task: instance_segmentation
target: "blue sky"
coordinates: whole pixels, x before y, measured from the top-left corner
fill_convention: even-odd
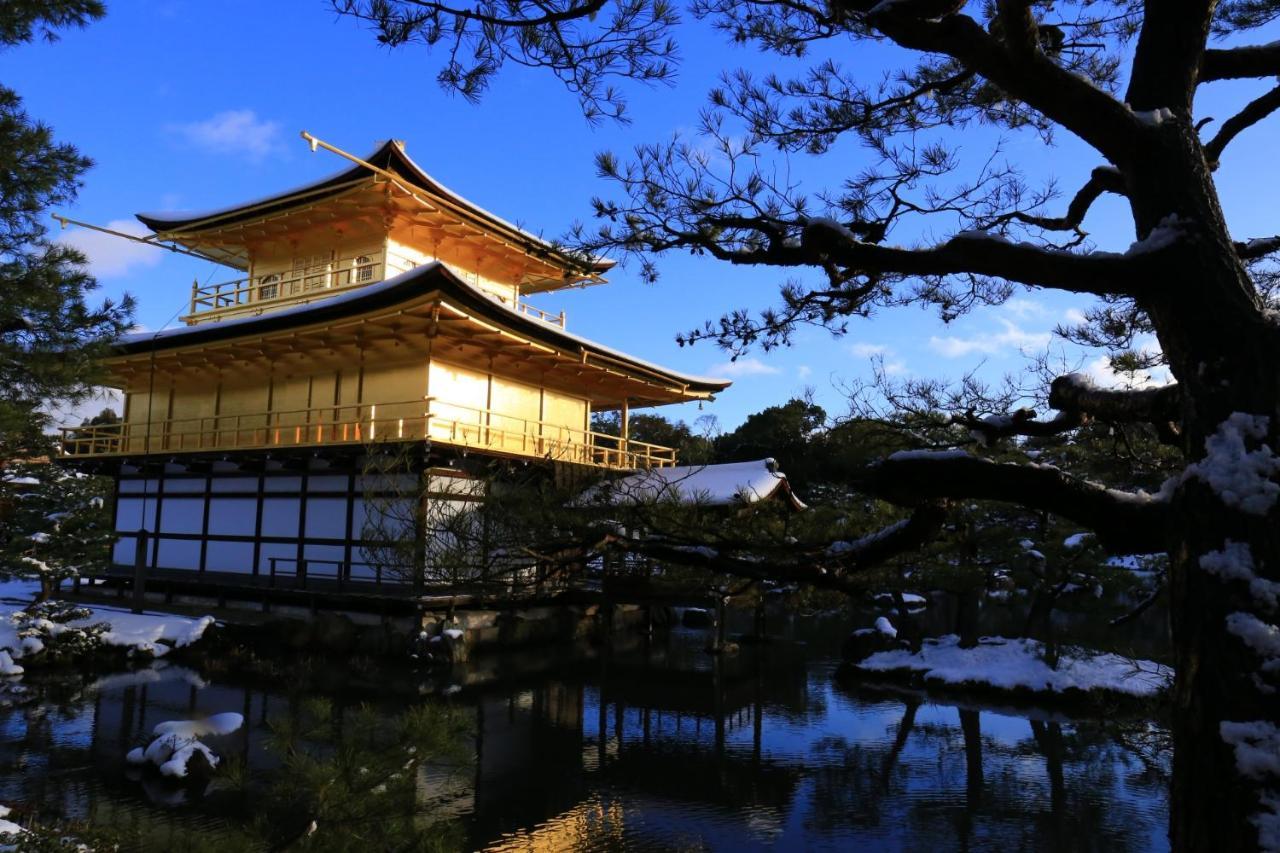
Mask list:
[[[339,170],[345,163],[326,152],[311,154],[297,135],[301,128],[359,154],[388,136],[406,140],[410,155],[442,182],[490,210],[550,237],[589,217],[590,196],[609,191],[595,176],[592,156],[603,149],[625,154],[636,144],[691,130],[721,69],[741,66],[781,71],[803,66],[730,45],[702,24],[683,25],[680,75],[675,87],[629,87],[630,126],[586,124],[572,95],[548,74],[512,67],[505,69],[478,107],[444,92],[433,81],[439,61],[418,45],[387,51],[352,20],[336,18],[324,0],[115,1],[105,19],[52,45],[29,45],[0,55],[0,79],[24,96],[29,111],[97,161],[70,216],[99,224],[128,223],[136,211],[212,208],[249,199]],[[852,323],[846,337],[804,328],[791,349],[752,353],[733,364],[710,344],[680,349],[673,336],[731,309],[773,305],[778,283],[795,272],[734,268],[703,258],[667,256],[658,285],[641,284],[636,268],[617,269],[604,287],[536,299],[541,308],[567,311],[570,330],[685,372],[729,376],[736,383],[713,404],[666,409],[664,413],[689,420],[712,413],[729,429],[750,413],[811,388],[833,415],[845,410],[841,386],[868,373],[874,355],[896,376],[958,377],[976,366],[993,378],[1022,364],[1021,351],[1043,350],[1053,327],[1089,305],[1085,298],[1047,292],[1024,293],[1002,308],[985,309],[945,326],[928,312],[908,307]],[[191,283],[235,279],[232,270],[143,247],[77,234],[70,237],[87,250],[105,295],[129,291],[139,298],[138,322],[157,329],[184,311]],[[1238,239],[1275,233],[1264,188],[1276,186],[1275,125],[1263,124],[1234,142],[1219,175],[1220,190]],[[1035,178],[1055,175],[1070,192],[1098,161],[1076,141],[1062,134],[1052,150],[1031,136],[1010,138],[1005,155]],[[846,144],[822,159],[797,154],[779,161],[810,194],[836,186],[870,161],[858,148]],[[1123,249],[1133,240],[1124,206],[1111,199],[1086,223],[1099,248]],[[1215,84],[1202,93],[1198,114],[1222,120],[1263,89],[1258,83]],[[873,45],[844,60],[878,74],[889,51]],[[993,137],[984,130],[967,130],[961,146],[984,158]],[[1278,36],[1264,30],[1249,40],[1261,43]],[[1069,354],[1090,367],[1098,356]]]

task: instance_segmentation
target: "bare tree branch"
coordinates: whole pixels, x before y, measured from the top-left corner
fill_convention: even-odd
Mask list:
[[[1068,206],[1066,214],[1060,217],[1048,217],[1031,214],[1021,211],[1014,211],[997,218],[995,222],[1009,221],[1014,220],[1048,230],[1078,230],[1092,205],[1101,195],[1108,192],[1121,195],[1126,193],[1122,174],[1115,167],[1104,166],[1093,169],[1089,179],[1077,192]]]
[[[755,580],[804,584],[850,593],[861,593],[863,587],[856,574],[874,567],[898,555],[918,548],[938,535],[947,516],[944,502],[934,501],[918,504],[909,517],[853,542],[839,542],[814,548],[802,548],[786,544],[770,550],[755,544],[718,543],[716,547],[708,547],[703,540],[685,542],[671,537],[651,535],[627,536],[611,531],[602,536],[594,549],[613,549],[645,556],[668,563],[683,565]]]
[[[1126,493],[1074,477],[1053,466],[994,462],[957,451],[897,453],[854,477],[854,486],[895,504],[912,506],[924,501],[951,499],[979,499],[1006,502],[1061,515],[1093,529],[1104,547],[1127,552],[1148,552],[1165,548],[1166,503],[1144,495]]]
[[[1224,49],[1206,49],[1201,59],[1199,82],[1209,82],[1219,80],[1249,78],[1262,78],[1280,76],[1280,41],[1268,44]]]
[[[1224,122],[1220,130],[1204,147],[1205,156],[1211,168],[1216,169],[1224,149],[1241,132],[1264,119],[1280,107],[1280,86],[1277,86],[1258,98],[1252,101],[1241,111]]]
[[[1075,133],[1115,164],[1122,166],[1135,155],[1139,125],[1131,111],[1118,101],[1086,80],[1060,67],[1038,49],[1014,53],[971,18],[957,14],[947,15],[936,21],[915,16],[911,3],[882,4],[868,16],[868,22],[902,47],[951,56],[1049,118]]]

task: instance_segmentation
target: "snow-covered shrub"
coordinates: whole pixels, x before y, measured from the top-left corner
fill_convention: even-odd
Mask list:
[[[10,620],[17,633],[23,658],[43,653],[45,662],[58,663],[82,659],[100,652],[106,645],[103,638],[111,626],[105,621],[73,626],[69,623],[91,619],[95,615],[91,609],[65,602],[52,600],[37,603],[10,614]]]

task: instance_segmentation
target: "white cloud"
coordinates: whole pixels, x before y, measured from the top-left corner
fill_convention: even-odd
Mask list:
[[[81,251],[87,258],[90,272],[97,278],[111,278],[123,276],[136,269],[152,267],[158,264],[164,255],[164,250],[142,244],[120,237],[84,228],[73,228],[60,235],[59,241]],[[136,236],[145,236],[151,233],[135,220],[112,220],[104,227]]]
[[[884,362],[883,369],[885,375],[890,376],[902,375],[909,372],[905,362],[898,360]]]
[[[801,365],[797,367],[797,376],[801,379],[805,379],[812,375],[812,368],[807,365]]]
[[[1139,371],[1132,375],[1118,372],[1112,368],[1110,361],[1106,356],[1101,356],[1085,365],[1084,371],[1099,386],[1107,388],[1138,389],[1165,386],[1174,380],[1167,367],[1162,364],[1148,371]],[[1152,337],[1138,342],[1138,352],[1148,355],[1157,355],[1161,352],[1158,342]]]
[[[1004,311],[1024,320],[1030,317],[1043,316],[1049,312],[1041,303],[1031,299],[1022,297],[1015,297],[1005,301],[1001,306]]]
[[[1165,367],[1159,367],[1151,371],[1140,371],[1132,375],[1120,373],[1114,370],[1106,356],[1101,356],[1086,365],[1084,371],[1099,387],[1108,388],[1137,389],[1159,387],[1168,384],[1172,379]]]
[[[754,357],[745,357],[732,361],[725,362],[715,365],[710,369],[711,375],[734,377],[756,376],[763,375],[771,375],[779,373],[779,369],[765,363]]]
[[[1000,323],[1004,326],[1003,332],[982,334],[966,338],[951,336],[944,337],[934,336],[930,338],[930,347],[945,357],[956,358],[978,353],[985,354],[994,354],[1010,349],[1027,350],[1045,348],[1051,340],[1051,332],[1028,332],[1010,321],[1001,319]]]
[[[82,401],[74,405],[62,404],[45,406],[45,410],[53,420],[51,426],[80,425],[86,420],[96,416],[105,409],[112,408],[118,416],[124,412],[122,392],[111,388],[99,387],[93,389],[90,395]]]
[[[1077,325],[1087,322],[1086,314],[1078,309],[1074,308],[1069,308],[1064,313],[1064,320],[1070,324]]]
[[[881,344],[876,344],[865,342],[861,342],[850,345],[849,350],[855,357],[868,358],[888,353],[890,350],[888,346]]]
[[[277,122],[258,118],[254,110],[223,111],[203,121],[167,125],[166,129],[191,145],[214,153],[240,155],[254,161],[259,161],[283,148],[281,137],[281,125]]]

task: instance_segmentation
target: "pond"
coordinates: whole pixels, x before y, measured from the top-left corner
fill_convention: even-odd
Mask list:
[[[28,676],[29,702],[0,710],[0,801],[23,812],[119,830],[127,848],[204,850],[299,845],[298,849],[651,850],[1167,850],[1168,732],[1158,723],[1117,712],[1077,717],[1038,708],[999,708],[844,681],[835,675],[848,618],[787,617],[775,641],[720,658],[704,652],[705,633],[681,628],[625,649],[536,650],[444,674],[310,661],[267,675],[212,676],[175,663],[104,677],[89,685]],[[247,722],[238,732],[208,741],[226,759],[212,780],[178,786],[125,764],[124,756],[160,722],[226,711],[242,712]],[[430,755],[397,745],[398,721],[410,709],[425,707],[448,713],[447,744]],[[338,789],[359,792],[359,803],[314,805]],[[311,758],[289,758],[286,741]],[[324,732],[305,721],[324,719]]]

